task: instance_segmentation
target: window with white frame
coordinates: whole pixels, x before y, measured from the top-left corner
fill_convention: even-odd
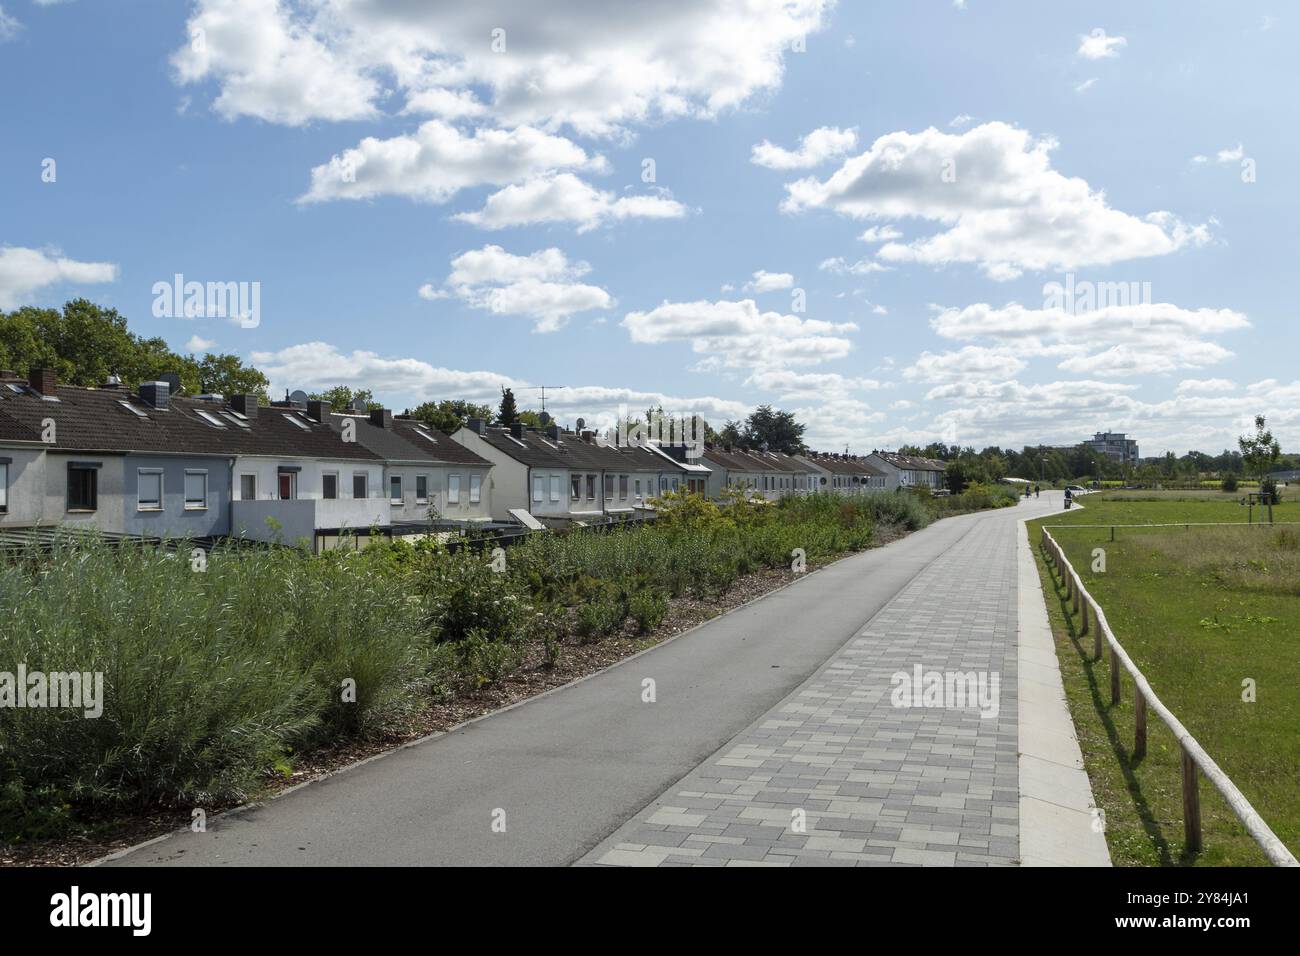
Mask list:
[[[534,476],[532,480],[532,501],[535,503],[541,503],[544,499],[544,484],[542,476]]]
[[[401,475],[391,475],[389,480],[390,490],[390,501],[392,504],[399,505],[403,503],[403,480]]]
[[[571,485],[571,499],[575,501],[580,500],[581,496],[581,485],[582,481],[581,476],[577,474],[573,474],[570,479]]]
[[[448,504],[458,504],[460,500],[461,475],[450,475],[448,479]]]
[[[353,476],[353,499],[364,499],[368,498],[368,474],[365,472],[356,472]]]
[[[256,500],[257,496],[257,487],[256,474],[250,473],[240,474],[240,500]]]
[[[208,506],[208,472],[200,470],[186,470],[184,478],[184,510],[206,510]]]
[[[322,498],[326,500],[333,500],[338,498],[338,477],[337,473],[331,472],[322,473]]]
[[[481,486],[482,480],[481,476],[477,474],[472,474],[470,478],[469,495],[470,493],[470,503],[475,504],[481,502]]]
[[[642,494],[641,479],[634,479],[634,495],[637,500],[642,499]]]
[[[416,497],[417,503],[423,504],[428,502],[428,495],[429,479],[428,475],[416,475]]]
[[[614,497],[614,488],[615,476],[611,474],[605,474],[603,480],[603,495],[606,500],[610,499]]]
[[[139,469],[137,485],[137,511],[163,511],[162,492],[162,484],[163,474],[161,469]]]
[[[561,500],[562,482],[562,477],[559,475],[552,475],[550,478],[550,502],[557,503]]]
[[[7,505],[8,499],[9,477],[9,461],[0,461],[0,514],[7,513],[8,509]]]
[[[619,499],[628,499],[629,475],[619,475]]]

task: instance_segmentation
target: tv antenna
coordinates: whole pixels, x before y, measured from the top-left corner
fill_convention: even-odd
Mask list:
[[[520,390],[535,390],[540,391],[541,412],[546,412],[546,389],[550,388],[554,390],[566,388],[568,386],[560,385],[542,385],[540,386],[524,388]]]

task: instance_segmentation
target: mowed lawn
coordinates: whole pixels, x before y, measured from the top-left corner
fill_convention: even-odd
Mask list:
[[[1109,492],[1083,497],[1082,506],[1030,524],[1031,541],[1037,546],[1040,524],[1053,525],[1052,532],[1104,611],[1118,638],[1162,700],[1214,758],[1293,853],[1300,854],[1300,525],[1246,526],[1246,509],[1235,504],[1239,494]],[[1110,706],[1108,658],[1094,663],[1092,633],[1079,637],[1061,589],[1038,554],[1069,702],[1095,797],[1106,813],[1107,839],[1116,865],[1265,865],[1267,860],[1211,784],[1202,777],[1203,851],[1191,856],[1184,849],[1178,745],[1159,719],[1149,711],[1147,756],[1133,760],[1133,685],[1125,673],[1119,706]],[[1284,502],[1273,510],[1275,522],[1300,521],[1300,503]],[[1190,523],[1192,527],[1115,528],[1113,542],[1109,525]],[[1255,702],[1243,701],[1243,681],[1254,681]],[[1237,527],[1195,527],[1196,522],[1233,522]],[[1105,571],[1092,570],[1100,553],[1104,551]]]

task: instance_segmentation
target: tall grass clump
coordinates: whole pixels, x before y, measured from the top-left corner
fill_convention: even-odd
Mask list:
[[[202,571],[192,568],[188,547],[173,553],[135,544],[115,548],[96,540],[63,540],[45,555],[32,550],[0,565],[0,671],[103,673],[102,715],[88,719],[81,709],[0,707],[0,839],[59,828],[69,808],[121,809],[146,805],[208,805],[246,799],[262,775],[298,750],[382,725],[417,694],[422,676],[418,610],[402,599],[398,580],[369,575],[350,576],[343,561],[323,561],[293,549],[212,551]]]

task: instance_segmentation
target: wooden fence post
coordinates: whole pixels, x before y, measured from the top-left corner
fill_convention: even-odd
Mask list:
[[[1101,661],[1103,654],[1103,631],[1099,623],[1094,627],[1094,661]]]
[[[1145,695],[1138,689],[1135,696],[1135,741],[1132,758],[1137,759],[1145,755],[1147,748],[1147,707]]]
[[[1120,702],[1120,669],[1121,665],[1119,660],[1118,653],[1112,645],[1110,656],[1111,705],[1114,706]]]
[[[1086,597],[1081,600],[1080,611],[1081,615],[1080,626],[1080,634],[1086,634],[1089,629],[1089,615],[1088,600]]]
[[[1202,846],[1201,821],[1197,766],[1184,745],[1181,749],[1183,810],[1186,848],[1189,852],[1199,852]]]
[[[1073,609],[1076,614],[1080,611],[1080,583],[1077,577],[1072,574],[1072,586]]]

